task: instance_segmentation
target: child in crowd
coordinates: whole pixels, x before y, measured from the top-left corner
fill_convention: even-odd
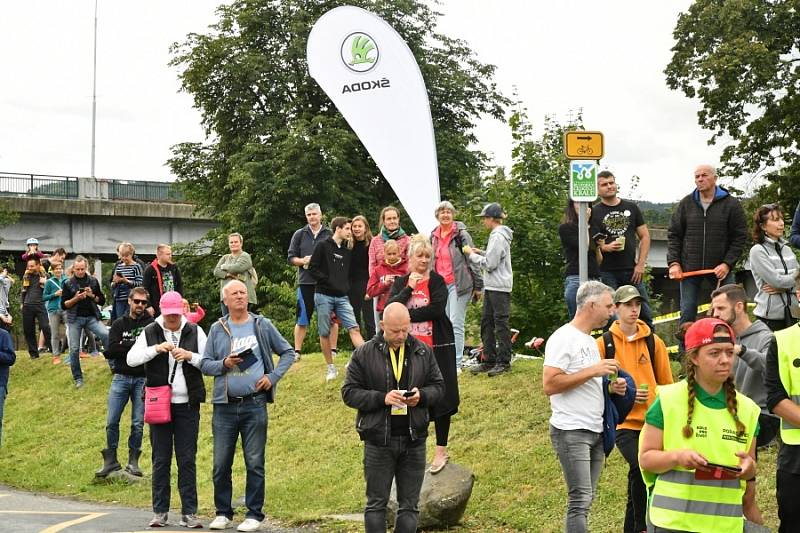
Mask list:
[[[372,273],[368,282],[367,291],[365,299],[373,298],[377,298],[376,311],[381,315],[386,305],[389,295],[390,290],[395,278],[404,276],[408,271],[407,260],[402,260],[399,245],[394,239],[389,239],[384,244],[384,262],[376,267]]]
[[[30,259],[35,258],[40,260],[45,257],[44,253],[39,250],[39,243],[38,239],[34,238],[29,238],[26,242],[26,250],[21,256],[22,260],[27,262]]]
[[[197,303],[189,304],[188,300],[184,299],[182,300],[183,306],[183,315],[190,323],[196,324],[200,322],[204,317],[206,313],[204,309]]]

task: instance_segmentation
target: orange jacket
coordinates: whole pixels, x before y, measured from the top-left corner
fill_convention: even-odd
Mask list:
[[[655,348],[655,365],[651,364],[649,353],[647,347],[646,338],[650,333],[650,328],[641,320],[637,321],[638,330],[633,340],[628,340],[621,330],[617,319],[611,326],[610,330],[615,346],[615,358],[620,364],[623,369],[631,375],[638,386],[647,383],[649,390],[649,395],[647,403],[640,403],[636,402],[623,423],[619,425],[618,429],[642,430],[644,422],[646,411],[655,399],[657,385],[673,384],[673,378],[669,359],[664,342],[654,334]],[[602,357],[605,357],[605,347],[602,336],[596,339]]]

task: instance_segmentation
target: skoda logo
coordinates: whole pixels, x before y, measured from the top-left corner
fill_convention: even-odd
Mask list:
[[[347,36],[344,40],[341,46],[341,57],[343,62],[350,70],[361,73],[370,71],[377,63],[379,59],[380,53],[376,43],[372,37],[365,33],[361,32],[354,32]]]

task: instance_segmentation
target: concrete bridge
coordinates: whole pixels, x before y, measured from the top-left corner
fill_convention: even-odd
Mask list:
[[[107,260],[116,259],[116,246],[124,240],[133,243],[138,253],[145,256],[153,255],[158,243],[186,243],[200,239],[218,224],[211,219],[195,213],[195,206],[186,202],[180,193],[170,183],[110,180],[7,173],[0,172],[0,204],[20,213],[19,220],[14,224],[0,229],[0,252],[23,253],[26,239],[34,237],[40,241],[40,248],[47,252],[62,246],[69,254],[85,254]]]

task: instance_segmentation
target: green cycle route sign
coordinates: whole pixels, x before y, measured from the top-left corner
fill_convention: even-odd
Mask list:
[[[598,166],[595,161],[579,160],[570,160],[570,167],[569,188],[571,200],[578,202],[592,202],[597,198],[598,194],[597,180]]]

